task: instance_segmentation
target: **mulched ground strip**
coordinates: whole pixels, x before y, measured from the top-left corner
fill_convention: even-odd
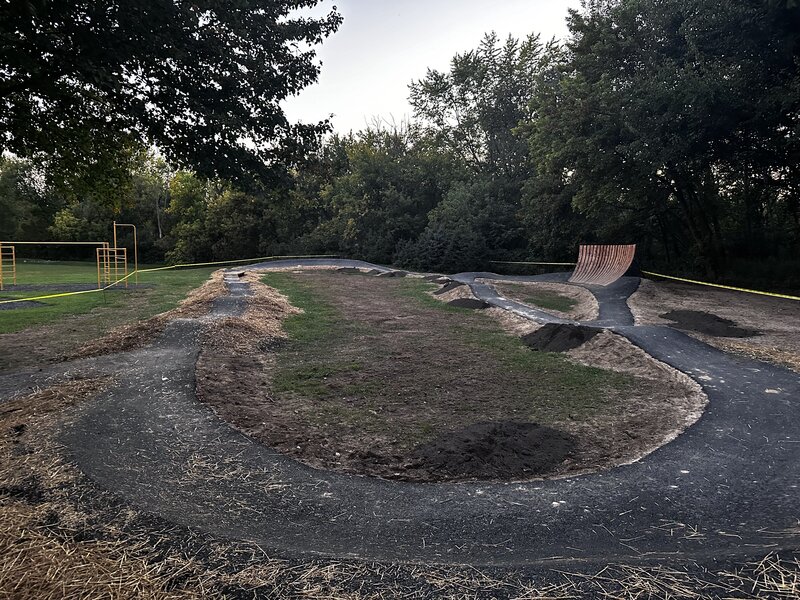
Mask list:
[[[707,312],[688,310],[673,310],[659,315],[662,318],[672,321],[676,328],[718,337],[745,338],[760,335],[760,331],[739,327],[735,321],[723,318]]]
[[[580,346],[600,333],[602,329],[580,325],[552,323],[548,323],[532,333],[527,334],[521,338],[524,344],[534,350],[548,352],[565,352]]]

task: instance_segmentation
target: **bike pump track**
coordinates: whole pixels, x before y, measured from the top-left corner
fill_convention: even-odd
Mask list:
[[[638,288],[639,278],[625,277],[606,287],[584,286],[597,296],[600,318],[587,324],[613,330],[655,357],[690,376],[701,385],[710,400],[702,417],[676,439],[634,463],[606,471],[568,478],[511,483],[407,483],[315,470],[247,438],[220,419],[195,397],[194,374],[201,323],[198,319],[175,319],[153,345],[127,354],[128,371],[113,388],[80,408],[76,419],[60,434],[70,456],[96,485],[113,492],[133,506],[179,524],[225,538],[247,540],[287,556],[320,556],[371,561],[505,566],[604,565],[610,563],[654,563],[675,560],[705,563],[743,559],[800,547],[800,375],[780,367],[725,353],[665,326],[636,326],[625,300]],[[463,273],[450,278],[468,284],[479,299],[539,322],[563,321],[506,298],[478,279],[565,282],[568,273],[527,277],[504,277],[488,273]],[[237,314],[245,309],[248,286],[229,274],[229,294],[216,302],[211,316]],[[326,266],[391,270],[355,260],[307,259],[254,264],[244,269]],[[8,391],[12,375],[0,376],[0,392]]]

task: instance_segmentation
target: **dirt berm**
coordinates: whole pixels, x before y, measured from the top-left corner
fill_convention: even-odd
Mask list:
[[[600,333],[601,329],[580,325],[557,323],[548,323],[535,331],[525,335],[521,339],[524,344],[534,350],[548,352],[564,352],[580,346]]]

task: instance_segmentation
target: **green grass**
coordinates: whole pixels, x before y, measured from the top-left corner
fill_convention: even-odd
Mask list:
[[[543,381],[548,383],[547,392],[556,394],[563,399],[557,406],[557,411],[562,415],[583,413],[587,409],[594,410],[595,406],[586,402],[586,398],[593,395],[586,392],[606,387],[616,388],[622,391],[630,388],[632,381],[628,376],[612,371],[570,363],[561,353],[536,352],[524,345],[519,337],[513,336],[496,327],[477,328],[471,324],[455,325],[454,330],[462,341],[481,353],[489,353],[507,369],[521,373],[540,373]],[[471,313],[474,317],[482,316],[474,310],[453,307],[432,297],[428,292],[436,286],[421,280],[406,280],[401,292],[405,296],[414,299],[426,306],[449,312]],[[547,296],[556,296],[575,305],[573,300],[554,293],[544,292]],[[552,302],[549,307],[558,310],[567,303]],[[532,414],[538,418],[542,415]]]
[[[505,283],[502,287],[516,299],[524,303],[536,306],[546,310],[553,310],[568,313],[579,303],[575,300],[555,292],[543,290],[532,291],[528,286],[510,283]]]
[[[412,299],[425,305],[426,307],[451,313],[474,313],[474,309],[453,306],[434,297],[429,293],[442,286],[416,278],[407,278],[402,280],[402,284],[395,292],[398,297]]]
[[[189,292],[207,280],[214,268],[199,268],[182,270],[170,270],[139,274],[140,289],[131,284],[129,291],[111,290],[41,300],[42,306],[0,311],[0,334],[20,331],[34,326],[45,325],[73,316],[95,312],[117,312],[123,323],[147,318],[175,307]],[[94,263],[56,263],[31,263],[19,269],[18,283],[68,283],[91,282],[91,275],[97,276]],[[24,298],[59,293],[55,291],[6,292],[0,292],[0,299]],[[115,324],[119,324],[120,319],[110,319]]]
[[[372,387],[372,383],[352,382],[337,384],[331,381],[337,375],[359,372],[363,366],[357,361],[343,361],[332,356],[328,349],[334,340],[342,342],[366,330],[363,326],[343,319],[338,310],[326,301],[310,286],[286,273],[270,273],[262,276],[262,282],[284,293],[295,307],[302,309],[302,313],[291,316],[284,321],[283,327],[290,341],[287,352],[279,354],[279,363],[273,378],[273,389],[278,392],[290,392],[313,398],[322,398],[331,394],[348,395],[367,393]],[[308,354],[309,360],[301,363],[291,358]]]
[[[314,401],[314,411],[307,417],[316,424],[331,422],[334,417],[354,425],[361,421],[376,422],[377,417],[364,414],[364,406],[351,409],[338,403],[343,397],[358,396],[368,403],[385,389],[387,382],[369,382],[373,343],[368,339],[374,332],[364,331],[365,324],[348,322],[327,299],[325,289],[312,276],[277,273],[264,276],[263,281],[287,295],[291,303],[306,312],[288,318],[284,325],[290,339],[287,349],[279,353],[273,381],[273,391],[298,395]],[[517,407],[519,415],[546,422],[555,418],[589,416],[614,401],[614,397],[624,396],[634,383],[632,378],[615,372],[570,363],[562,354],[531,351],[518,337],[506,333],[488,316],[478,311],[450,306],[429,294],[437,286],[419,279],[410,278],[386,284],[385,293],[394,297],[399,305],[410,302],[442,314],[440,323],[459,344],[475,350],[473,355],[493,364],[511,380],[531,385],[531,375],[535,374],[533,392],[538,400],[531,403],[527,392],[522,392]],[[430,427],[420,424],[409,436],[425,436],[430,433]],[[455,411],[471,411],[475,408],[467,403]],[[355,336],[365,334],[364,339],[353,344]],[[597,392],[616,390],[614,395]]]
[[[305,365],[281,369],[273,379],[273,390],[281,392],[291,391],[299,393],[307,397],[320,397],[325,396],[330,392],[327,379],[339,374],[356,372],[362,369],[362,364],[355,362],[330,363],[315,365]],[[344,386],[340,386],[336,389],[343,394],[348,395],[362,393],[368,390],[369,386],[365,384],[348,384]]]
[[[17,260],[17,284],[84,283],[97,283],[97,270],[95,262],[67,261],[37,261]]]

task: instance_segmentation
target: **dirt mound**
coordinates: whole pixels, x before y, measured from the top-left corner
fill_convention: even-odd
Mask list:
[[[673,310],[658,316],[670,320],[675,328],[685,330],[693,331],[704,334],[719,337],[745,338],[760,335],[760,331],[738,327],[736,322],[707,312],[688,310]]]
[[[470,298],[457,298],[447,303],[447,305],[461,308],[476,309],[481,310],[489,308],[491,306],[486,302],[478,299]]]
[[[440,289],[433,292],[434,295],[439,295],[444,294],[452,290],[465,285],[463,283],[455,281],[449,281]]]
[[[535,423],[505,421],[477,423],[455,432],[450,432],[416,448],[412,454],[413,468],[427,470],[441,479],[466,478],[503,480],[518,479],[545,474],[553,470],[571,454],[574,446],[574,439],[566,433]]]
[[[405,271],[395,270],[397,271],[389,271],[380,273],[377,277],[385,277],[394,278],[401,277],[399,278],[405,277],[409,274]]]
[[[427,275],[423,277],[424,282],[425,281],[436,283],[445,284],[453,281],[448,277],[440,275],[434,274],[432,275]]]
[[[563,352],[577,348],[597,335],[601,329],[580,325],[553,323],[548,323],[537,330],[520,338],[524,344],[534,350],[548,352]]]

